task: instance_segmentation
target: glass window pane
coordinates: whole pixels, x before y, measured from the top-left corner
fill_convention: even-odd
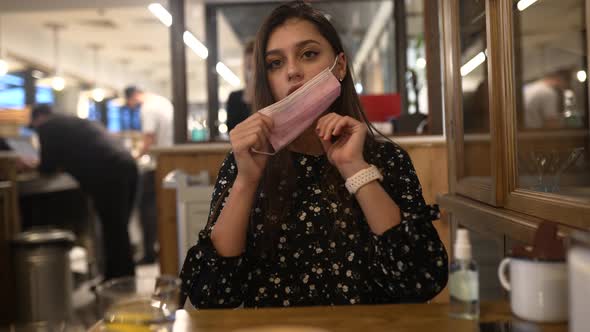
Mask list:
[[[518,160],[518,185],[522,188],[590,199],[590,181],[588,145],[590,137],[588,131],[588,88],[586,76],[587,66],[586,8],[584,0],[574,0],[560,1],[540,0],[525,8],[522,1],[514,1],[516,77],[518,92],[517,104],[518,132],[517,152]]]
[[[488,93],[488,77],[486,55],[487,42],[486,37],[486,23],[485,0],[461,0],[460,5],[460,49],[461,53],[460,68],[462,80],[462,109],[464,138],[463,161],[459,161],[459,174],[465,177],[470,177],[491,183],[489,110]]]

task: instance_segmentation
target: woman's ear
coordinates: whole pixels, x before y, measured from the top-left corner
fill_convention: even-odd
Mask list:
[[[343,81],[345,78],[347,71],[347,59],[344,53],[345,52],[342,52],[338,54],[337,67],[337,76],[339,80],[339,81]]]

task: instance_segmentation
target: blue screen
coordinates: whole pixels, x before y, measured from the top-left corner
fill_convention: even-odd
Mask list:
[[[43,86],[37,86],[36,89],[35,98],[35,102],[38,104],[54,104],[55,101],[54,98],[53,90],[49,87]]]
[[[24,77],[14,74],[7,74],[0,77],[0,108],[22,109],[25,105],[25,100]]]
[[[110,130],[114,131],[129,130],[141,130],[141,121],[140,112],[139,108],[131,108],[127,106],[123,106],[117,107],[113,105],[112,107],[107,106],[108,108],[108,121],[107,126]]]
[[[117,104],[112,101],[114,100],[109,100],[107,103],[107,129],[112,132],[119,132],[122,130],[121,121],[121,117],[120,108]]]
[[[94,102],[91,100],[89,103],[89,109],[88,116],[88,120],[95,121],[101,121],[102,116],[98,107],[98,104]]]

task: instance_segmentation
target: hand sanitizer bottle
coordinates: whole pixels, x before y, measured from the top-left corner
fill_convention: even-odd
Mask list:
[[[449,284],[450,298],[450,310],[449,315],[452,317],[466,319],[479,319],[479,295],[478,268],[475,261],[472,258],[471,244],[469,238],[469,232],[465,229],[458,229],[454,250],[454,257],[450,266]]]

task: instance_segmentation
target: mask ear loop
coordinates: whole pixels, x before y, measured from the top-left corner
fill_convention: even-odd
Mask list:
[[[330,71],[332,71],[335,67],[338,61],[338,56],[340,55],[337,55],[332,66],[330,67]]]
[[[339,53],[336,57],[334,62],[330,69],[330,73],[331,71],[333,75],[336,76],[332,71],[335,67],[338,61],[338,58],[340,54]],[[344,80],[344,77],[340,78],[341,77],[337,77],[338,81],[341,82]]]
[[[277,153],[276,151],[271,153],[269,152],[260,151],[255,149],[256,148],[251,147],[251,149],[250,150],[255,153],[260,154],[266,155],[269,156],[273,156]]]

